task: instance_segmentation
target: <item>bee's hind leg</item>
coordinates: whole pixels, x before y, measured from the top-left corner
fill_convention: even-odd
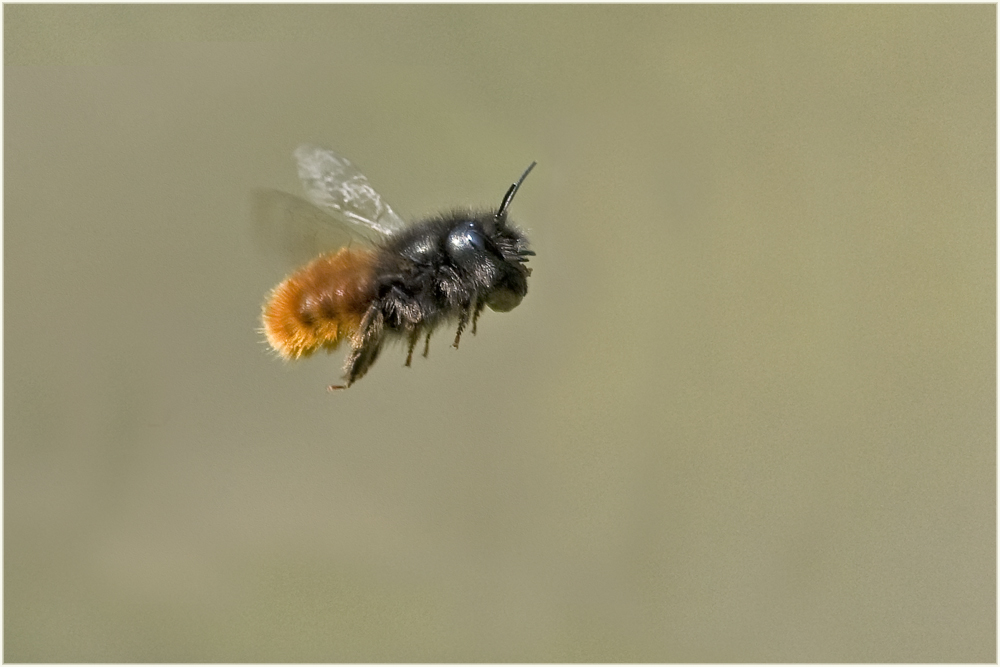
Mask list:
[[[345,389],[364,376],[380,355],[382,339],[380,338],[354,348],[345,361],[345,384],[331,386],[330,390]]]
[[[377,306],[373,305],[368,309],[356,333],[349,339],[352,346],[351,352],[347,356],[345,360],[343,385],[330,385],[329,390],[346,389],[359,379],[364,376],[379,356],[384,338],[384,316]]]

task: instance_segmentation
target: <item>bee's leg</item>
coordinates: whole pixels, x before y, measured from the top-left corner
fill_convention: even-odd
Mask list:
[[[461,335],[469,319],[468,312],[468,308],[463,308],[460,317],[455,339],[453,345],[454,348],[458,349]]]
[[[415,327],[409,332],[408,343],[408,351],[405,366],[410,368],[414,349],[419,338],[420,329]]]
[[[470,305],[462,308],[462,313],[458,319],[458,331],[455,332],[455,342],[451,345],[457,350],[458,348],[458,341],[462,336],[462,332],[465,331],[465,325],[469,323],[469,314],[472,310],[471,303]]]
[[[478,318],[485,306],[485,301],[481,300],[477,300],[472,320],[472,334],[476,336],[477,328],[477,322]]]
[[[370,368],[378,358],[383,341],[384,323],[384,317],[377,303],[369,307],[357,331],[350,339],[352,349],[345,361],[344,385],[331,385],[329,390],[346,389],[363,376]]]
[[[460,316],[459,324],[455,340],[453,347],[458,348],[461,335],[471,316],[473,324],[473,336],[476,332],[476,322],[484,304],[477,300],[464,306]]]
[[[432,333],[429,329],[426,335],[424,348],[422,356],[427,359],[429,352],[429,343]]]
[[[328,389],[332,390],[345,389],[349,387],[360,378],[364,376],[377,359],[381,350],[381,338],[377,341],[370,342],[362,347],[353,349],[345,361],[345,385],[331,385]]]

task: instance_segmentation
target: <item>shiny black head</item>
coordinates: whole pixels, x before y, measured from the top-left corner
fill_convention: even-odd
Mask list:
[[[494,311],[503,312],[511,310],[519,304],[527,292],[527,280],[530,270],[525,265],[529,256],[536,254],[527,249],[528,243],[526,237],[518,230],[507,223],[507,210],[519,187],[536,163],[532,162],[517,182],[510,186],[497,211],[471,216],[460,216],[447,234],[445,245],[446,252],[451,262],[473,280],[483,302]]]

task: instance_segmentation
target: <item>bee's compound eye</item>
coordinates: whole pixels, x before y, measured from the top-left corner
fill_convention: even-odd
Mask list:
[[[457,226],[448,234],[448,249],[453,258],[459,259],[472,256],[477,252],[485,251],[486,247],[486,239],[476,226],[475,223],[467,222]]]

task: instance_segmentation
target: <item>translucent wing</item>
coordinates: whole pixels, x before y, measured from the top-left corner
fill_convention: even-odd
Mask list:
[[[287,265],[300,265],[315,258],[319,254],[357,243],[370,244],[379,240],[380,235],[370,228],[352,224],[332,215],[300,197],[270,189],[254,189],[251,198],[251,216],[254,240],[259,251],[269,256],[278,254]]]
[[[342,218],[348,222],[370,228],[384,235],[390,235],[406,226],[404,222],[372,187],[365,176],[347,160],[326,149],[310,145],[302,145],[294,153],[298,166],[299,177],[303,182],[308,199],[317,206]]]

